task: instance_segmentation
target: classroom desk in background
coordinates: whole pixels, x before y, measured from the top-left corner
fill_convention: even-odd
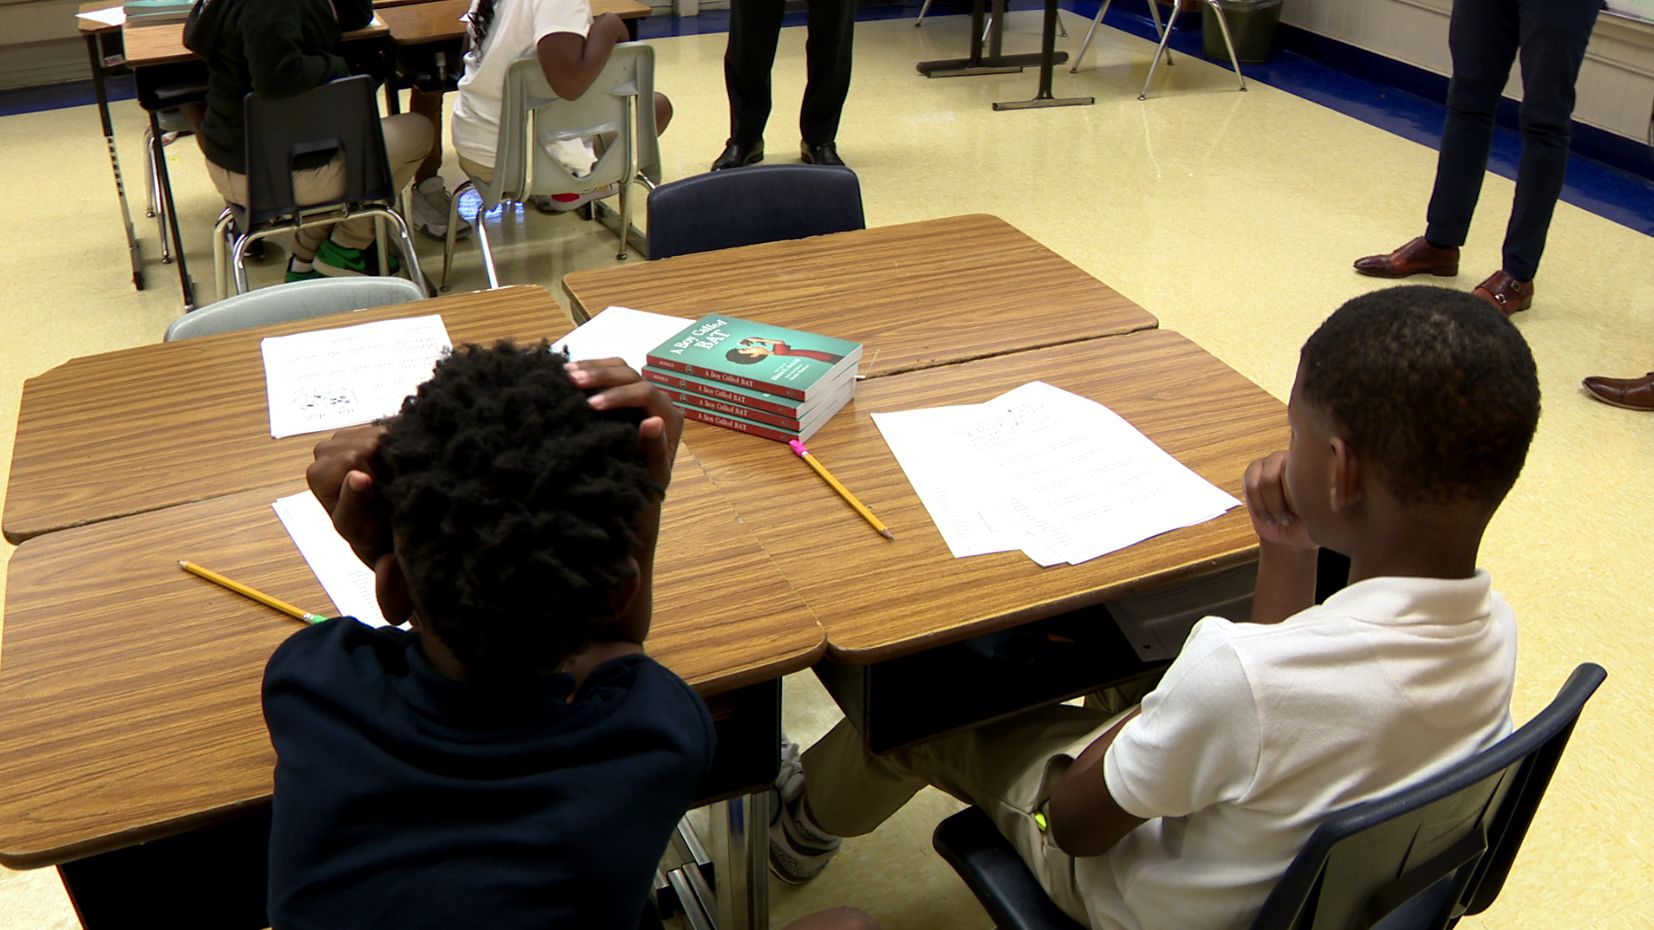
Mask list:
[[[489,343],[508,337],[527,344],[568,331],[567,317],[544,287],[519,286],[457,295],[74,359],[24,382],[4,515],[0,524],[7,539],[18,542],[49,531],[283,482],[302,475],[317,436],[270,438],[260,340],[268,336],[335,328],[379,320],[441,314],[453,343]]]
[[[1042,568],[1019,551],[954,559],[869,415],[875,412],[981,402],[1035,379],[1099,401],[1126,419],[1179,461],[1238,498],[1244,470],[1252,461],[1287,445],[1285,405],[1179,334],[1152,330],[898,374],[861,382],[852,402],[808,442],[812,452],[896,533],[894,542],[882,539],[784,445],[693,422],[685,431],[706,471],[827,631],[828,656],[817,672],[876,752],[1035,706],[1056,702],[1147,671],[1099,607],[1122,595],[1173,585],[1256,559],[1257,541],[1244,506],[1204,523],[1166,533],[1080,565]],[[1002,663],[960,643],[1013,627],[1029,634]]]
[[[1158,320],[1133,302],[998,217],[979,213],[675,257],[661,261],[566,274],[563,283],[576,318],[585,319],[611,305],[692,318],[720,313],[865,343],[860,373],[873,376],[1152,328]]]
[[[314,610],[330,603],[270,508],[273,499],[304,490],[296,472],[282,483],[27,540],[14,554],[9,566],[0,690],[0,863],[15,869],[58,865],[86,927],[137,926],[151,913],[160,925],[194,926],[191,915],[213,913],[215,926],[263,926],[263,861],[274,758],[260,710],[260,683],[267,656],[299,626],[290,618],[181,571],[175,562],[184,557]],[[719,759],[701,794],[705,802],[767,787],[774,776],[780,733],[780,676],[812,665],[825,647],[821,629],[685,448],[681,450],[663,516],[649,652],[707,697],[719,730]],[[748,814],[758,826],[722,878],[742,870],[762,878],[767,865],[766,792]]]

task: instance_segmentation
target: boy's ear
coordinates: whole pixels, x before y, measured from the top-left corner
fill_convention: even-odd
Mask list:
[[[379,558],[374,564],[375,592],[383,617],[393,626],[412,619],[415,612],[410,590],[398,558],[394,553],[387,553]]]
[[[1336,435],[1329,440],[1332,460],[1332,486],[1330,490],[1330,504],[1334,513],[1344,514],[1360,503],[1364,495],[1365,468],[1362,461],[1344,438]]]

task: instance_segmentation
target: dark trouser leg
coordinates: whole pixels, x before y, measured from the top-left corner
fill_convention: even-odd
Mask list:
[[[1514,200],[1503,248],[1503,269],[1521,282],[1534,279],[1555,206],[1563,186],[1570,139],[1570,120],[1575,101],[1575,84],[1598,11],[1594,0],[1521,0],[1520,55],[1524,98],[1520,113],[1523,148],[1518,170]]]
[[[1437,246],[1463,246],[1476,207],[1492,141],[1495,112],[1516,54],[1519,37],[1518,0],[1454,0],[1449,30],[1449,47],[1453,67],[1434,188],[1427,211],[1426,239]]]
[[[771,108],[771,71],[776,53],[783,10],[783,0],[732,0],[729,35],[724,63],[726,88],[730,106],[730,139],[738,144],[751,145],[761,140]]]
[[[809,0],[807,42],[806,47],[808,80],[801,107],[800,124],[802,141],[809,145],[819,145],[835,141],[843,105],[848,93],[851,77],[855,0]]]
[[[409,111],[424,116],[432,125],[434,134],[431,149],[414,173],[413,181],[416,185],[440,173],[443,156],[443,91],[425,91],[415,88],[410,91]]]

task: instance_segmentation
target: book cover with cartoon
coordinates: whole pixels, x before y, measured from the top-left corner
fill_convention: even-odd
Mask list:
[[[863,347],[857,343],[716,314],[705,316],[648,354],[649,365],[754,390],[804,400],[838,381],[838,375],[858,365]]]

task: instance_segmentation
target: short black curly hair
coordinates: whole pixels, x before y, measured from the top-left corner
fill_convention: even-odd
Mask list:
[[[1380,466],[1390,489],[1405,506],[1427,508],[1470,506],[1491,513],[1513,485],[1522,468],[1540,413],[1540,395],[1534,358],[1521,334],[1498,310],[1472,294],[1431,286],[1401,286],[1378,291],[1350,300],[1328,318],[1305,343],[1300,356],[1299,387],[1302,398],[1329,415],[1358,454]]]
[[[637,541],[635,518],[660,488],[649,478],[634,421],[595,412],[546,344],[521,349],[506,341],[492,348],[466,344],[449,355],[387,425],[375,466],[378,491],[388,509],[397,554],[422,616],[476,680],[504,683],[544,676],[590,642],[601,626],[615,618],[615,597],[632,579],[628,557]]]

